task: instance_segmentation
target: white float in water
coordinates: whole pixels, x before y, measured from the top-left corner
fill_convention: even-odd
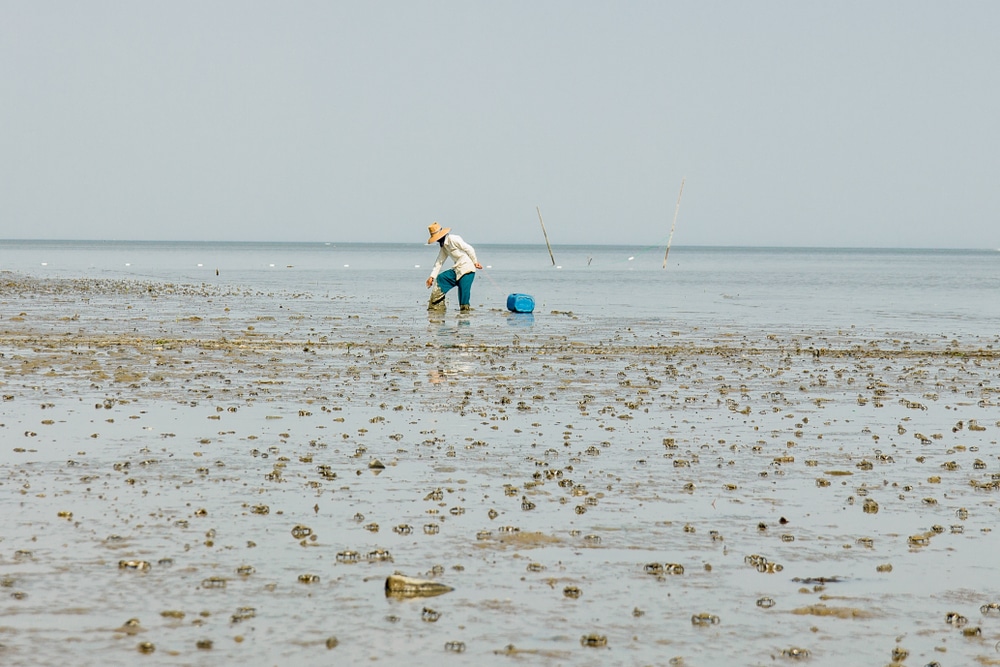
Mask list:
[[[203,264],[202,263],[198,263],[197,266],[199,267],[203,267]]]
[[[634,260],[634,256],[630,256],[628,259],[628,261],[632,261]]]

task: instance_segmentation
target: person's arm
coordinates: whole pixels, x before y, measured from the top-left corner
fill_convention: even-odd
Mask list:
[[[443,246],[440,250],[430,275],[427,279],[426,286],[430,288],[440,271],[448,255]]]
[[[456,244],[456,246],[461,249],[461,251],[469,257],[476,269],[482,269],[482,265],[478,261],[474,248],[462,239],[458,238]]]

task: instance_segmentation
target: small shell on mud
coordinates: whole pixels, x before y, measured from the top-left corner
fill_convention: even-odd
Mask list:
[[[802,659],[810,657],[810,653],[807,649],[795,647],[790,647],[782,651],[782,655],[786,657],[797,659]]]
[[[312,535],[312,529],[306,526],[300,524],[293,527],[291,531],[292,536],[296,539],[303,539]]]
[[[720,623],[720,618],[716,615],[706,613],[692,614],[691,621],[693,625],[716,625]]]
[[[142,571],[149,570],[151,566],[147,561],[137,560],[121,560],[118,565],[119,569]]]
[[[984,604],[980,608],[981,613],[984,615],[991,613],[991,612],[1000,613],[1000,603],[993,602],[993,603]]]
[[[607,637],[604,635],[599,635],[595,633],[592,633],[587,635],[582,636],[580,642],[582,646],[589,647],[607,647]]]
[[[959,627],[965,626],[968,622],[968,619],[964,616],[956,612],[947,612],[945,619],[946,623]]]

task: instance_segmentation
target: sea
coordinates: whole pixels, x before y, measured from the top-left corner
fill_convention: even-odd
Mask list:
[[[529,294],[536,302],[535,314],[572,313],[591,330],[605,332],[636,320],[652,327],[738,331],[745,329],[779,332],[828,332],[851,328],[885,336],[894,332],[932,336],[991,335],[1000,314],[1000,250],[809,248],[673,247],[665,259],[664,247],[584,245],[555,246],[550,254],[542,245],[479,245],[476,250],[484,267],[473,286],[473,306],[504,311],[509,293]],[[41,278],[135,279],[179,283],[244,286],[264,293],[307,293],[341,298],[373,312],[405,318],[420,314],[428,296],[424,282],[436,257],[437,248],[415,244],[83,241],[0,240],[0,269]]]
[[[0,240],[0,665],[413,665],[1000,665],[1000,501],[1000,253],[994,250],[672,247],[632,246],[479,245],[471,313],[460,313],[453,292],[444,312],[428,311],[426,280],[438,248],[414,244],[130,242]],[[445,586],[434,596],[386,594],[386,581],[397,574]],[[508,312],[510,294],[531,295],[533,313]]]

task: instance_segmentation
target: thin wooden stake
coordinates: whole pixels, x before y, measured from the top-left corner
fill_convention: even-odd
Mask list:
[[[671,245],[674,232],[679,211],[679,208],[686,178],[682,178],[682,181],[675,209],[675,212],[667,244],[662,267],[664,270],[667,266],[667,259]]]
[[[536,210],[540,221],[543,233],[548,250],[553,266],[556,264],[554,258],[553,254],[546,231],[544,225],[540,211],[539,207],[536,206]]]

